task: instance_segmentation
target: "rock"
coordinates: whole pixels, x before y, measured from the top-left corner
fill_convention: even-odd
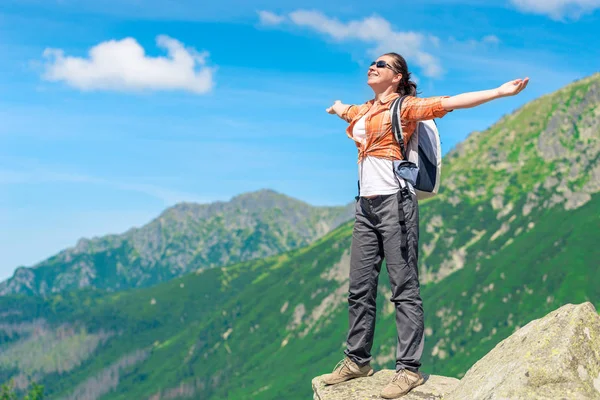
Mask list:
[[[568,304],[542,318],[531,322],[500,343],[470,369],[451,393],[443,400],[480,400],[509,399],[513,400],[558,399],[600,399],[600,317],[591,303],[587,302],[579,305]]]
[[[322,375],[313,379],[312,384],[314,392],[314,400],[356,400],[381,399],[379,395],[381,391],[391,380],[395,372],[391,370],[382,370],[375,373],[372,377],[360,378],[355,379],[332,386],[327,386],[321,381]],[[407,395],[401,398],[403,400],[433,400],[440,399],[454,388],[459,383],[458,379],[424,374],[427,380],[424,384],[414,389]]]
[[[426,383],[410,392],[401,400],[533,400],[564,399],[583,400],[600,399],[600,317],[592,304],[588,302],[578,305],[568,304],[540,319],[532,321],[501,342],[470,369],[461,380],[440,376],[426,375]],[[379,399],[381,391],[394,375],[394,371],[382,370],[367,378],[361,378],[331,386],[324,385],[321,380],[322,376],[313,378],[314,400],[358,400]]]

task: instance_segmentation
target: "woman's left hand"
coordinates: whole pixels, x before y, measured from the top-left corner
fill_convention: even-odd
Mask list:
[[[508,82],[504,84],[498,88],[498,94],[502,97],[509,96],[513,96],[521,92],[527,85],[529,81],[528,76],[524,79],[518,79]]]

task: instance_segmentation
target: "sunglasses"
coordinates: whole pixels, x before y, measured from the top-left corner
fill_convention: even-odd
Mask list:
[[[378,68],[388,68],[397,73],[398,73],[396,70],[385,61],[384,60],[380,60],[378,61],[373,61],[370,65],[370,66],[374,66],[374,65]]]

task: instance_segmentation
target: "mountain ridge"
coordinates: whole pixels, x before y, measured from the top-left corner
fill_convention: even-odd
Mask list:
[[[199,268],[208,268],[271,255],[310,243],[351,218],[353,206],[317,207],[269,189],[264,189],[235,196],[231,200],[204,204],[182,202],[166,209],[155,218],[141,227],[132,228],[121,234],[114,234],[79,239],[76,244],[33,266],[17,268],[13,276],[0,284],[0,295],[21,293],[42,295],[90,286],[111,290],[151,285]]]

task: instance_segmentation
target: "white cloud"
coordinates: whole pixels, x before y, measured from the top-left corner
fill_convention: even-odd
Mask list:
[[[433,45],[437,48],[439,48],[441,42],[439,37],[438,37],[434,35],[429,35],[428,38]]]
[[[280,24],[285,21],[285,17],[277,15],[277,14],[267,11],[260,11],[258,12],[259,16],[259,19],[261,24],[266,25],[276,25]]]
[[[297,10],[288,15],[291,22],[295,25],[308,28],[339,41],[356,40],[373,45],[369,51],[373,57],[389,52],[396,52],[401,54],[408,60],[417,64],[422,70],[424,75],[434,77],[442,74],[442,69],[438,59],[422,49],[428,40],[436,43],[436,40],[417,32],[404,32],[396,31],[386,19],[376,16],[368,17],[361,20],[350,21],[345,23],[336,19],[330,18],[317,11]]]
[[[482,43],[491,44],[498,44],[500,43],[500,39],[495,35],[488,35],[482,38]]]
[[[525,12],[546,15],[557,20],[561,20],[566,17],[576,19],[582,15],[591,12],[600,7],[600,0],[511,0],[511,3],[519,9]]]
[[[151,57],[146,55],[143,47],[134,38],[128,38],[103,42],[90,49],[88,58],[65,56],[63,50],[48,48],[44,51],[44,56],[47,60],[46,68],[43,78],[50,81],[62,81],[81,90],[105,90],[126,91],[149,90],[184,90],[199,94],[208,92],[212,89],[214,68],[206,67],[207,52],[201,53],[192,48],[187,48],[180,42],[162,34],[156,40],[158,47],[166,50],[167,57]]]
[[[453,48],[459,50],[463,52],[467,52],[474,51],[478,49],[487,48],[495,46],[501,43],[501,40],[495,35],[488,35],[478,39],[470,39],[462,41],[455,38],[456,37],[451,36],[448,38],[447,43],[451,44]]]

